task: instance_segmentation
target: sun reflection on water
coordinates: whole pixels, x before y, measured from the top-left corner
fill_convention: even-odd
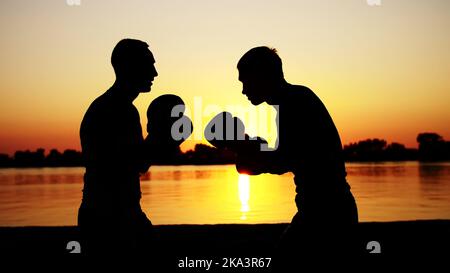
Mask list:
[[[247,218],[247,214],[250,210],[249,204],[248,204],[250,197],[250,185],[249,176],[244,174],[240,174],[238,180],[238,189],[239,197],[241,204],[241,210],[242,214],[240,218],[242,220],[246,220]]]

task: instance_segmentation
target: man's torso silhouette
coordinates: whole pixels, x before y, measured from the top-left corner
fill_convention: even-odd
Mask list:
[[[87,207],[105,207],[135,208],[139,206],[140,197],[139,168],[142,164],[142,154],[143,137],[138,112],[134,105],[122,100],[111,89],[93,102],[86,113],[81,125],[80,134],[82,149],[82,153],[86,168],[84,179],[85,183],[83,191],[83,204]]]
[[[337,130],[331,117],[322,102],[308,87],[290,85],[280,98],[278,110],[279,146],[277,152],[288,169],[293,172],[295,176],[294,180],[296,185],[296,203],[298,208],[306,213],[311,209],[317,212],[307,217],[324,217],[316,213],[324,206],[339,202],[342,197],[341,193],[347,192],[349,187],[346,181],[346,174],[341,141]]]
[[[143,140],[138,111],[132,103],[122,99],[121,94],[124,90],[110,89],[91,104],[84,117],[80,130],[82,153],[86,168],[84,179],[83,197],[79,212],[78,223],[89,248],[89,252],[94,254],[115,253],[124,253],[142,248],[148,247],[151,236],[151,223],[142,211],[140,205],[141,192],[140,187],[140,172],[144,167],[143,154]]]
[[[341,253],[352,253],[356,250],[355,239],[355,225],[358,221],[357,207],[349,186],[346,180],[346,173],[340,137],[332,119],[327,110],[319,98],[308,87],[290,85],[285,92],[279,102],[278,112],[279,144],[277,152],[278,164],[295,175],[294,180],[296,187],[296,204],[298,211],[292,220],[281,241],[280,246],[287,258],[287,264],[296,263],[294,258],[299,253],[310,255],[320,255],[324,254],[333,255],[332,246],[338,247]]]

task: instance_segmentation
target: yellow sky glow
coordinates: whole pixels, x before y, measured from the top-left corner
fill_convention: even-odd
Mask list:
[[[203,0],[181,1],[96,1],[82,0],[80,6],[68,6],[65,0],[51,1],[12,0],[0,2],[0,32],[2,39],[0,57],[0,153],[12,153],[19,149],[54,148],[62,149],[71,148],[80,149],[78,131],[83,114],[91,102],[113,84],[114,76],[109,59],[113,46],[121,39],[127,37],[141,39],[148,42],[155,57],[159,75],[156,79],[151,93],[142,95],[134,102],[141,114],[141,123],[145,129],[145,110],[152,99],[167,92],[180,95],[190,107],[198,96],[205,107],[209,105],[250,107],[249,103],[241,93],[241,86],[237,79],[236,63],[247,50],[255,46],[266,45],[277,48],[282,59],[286,78],[290,83],[306,85],[315,91],[327,106],[339,130],[344,143],[376,137],[405,144],[410,147],[416,146],[415,138],[419,132],[432,131],[450,139],[450,77],[450,2],[445,0],[383,0],[381,6],[368,6],[365,0],[257,1],[209,1]],[[192,148],[196,140],[183,144],[183,150]],[[211,116],[201,116],[204,126]]]

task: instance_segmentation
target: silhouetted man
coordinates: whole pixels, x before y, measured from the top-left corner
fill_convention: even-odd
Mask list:
[[[253,154],[245,153],[238,153],[238,159],[237,168],[239,172],[255,175],[262,173],[281,174],[287,172],[291,172],[295,175],[294,179],[296,186],[296,203],[298,210],[282,239],[281,248],[287,249],[293,247],[309,253],[327,252],[332,253],[343,250],[350,241],[352,227],[358,222],[357,209],[355,201],[350,191],[350,187],[346,181],[346,173],[340,137],[331,117],[320,99],[307,87],[289,84],[284,78],[281,60],[274,49],[266,47],[258,47],[250,50],[238,61],[239,79],[243,85],[243,92],[254,106],[264,102],[278,107],[278,149],[274,151],[258,151]],[[345,245],[333,246],[333,242]]]
[[[132,103],[141,92],[149,92],[154,78],[158,75],[154,65],[155,60],[146,43],[142,41],[130,39],[124,39],[117,44],[112,53],[111,60],[116,76],[113,86],[91,104],[85,115],[81,124],[80,133],[83,157],[86,168],[84,179],[83,199],[79,211],[78,222],[83,236],[82,251],[96,254],[113,253],[129,253],[137,250],[139,246],[146,243],[145,239],[150,233],[152,225],[141,209],[140,204],[141,193],[140,188],[140,172],[146,171],[150,165],[144,158],[145,149],[140,122],[139,113]]]

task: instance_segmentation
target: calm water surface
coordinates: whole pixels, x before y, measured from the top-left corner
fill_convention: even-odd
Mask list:
[[[289,222],[296,211],[294,200],[295,190],[292,174],[251,176],[239,175],[231,164],[216,166],[152,166],[150,172],[142,177],[141,187],[142,191],[141,206],[154,224],[205,224],[228,223],[268,223]],[[388,162],[384,163],[347,163],[348,179],[357,202],[361,221],[385,221],[427,219],[450,219],[450,163]],[[75,225],[82,192],[84,168],[52,168],[12,169],[0,169],[0,226],[42,226]]]

